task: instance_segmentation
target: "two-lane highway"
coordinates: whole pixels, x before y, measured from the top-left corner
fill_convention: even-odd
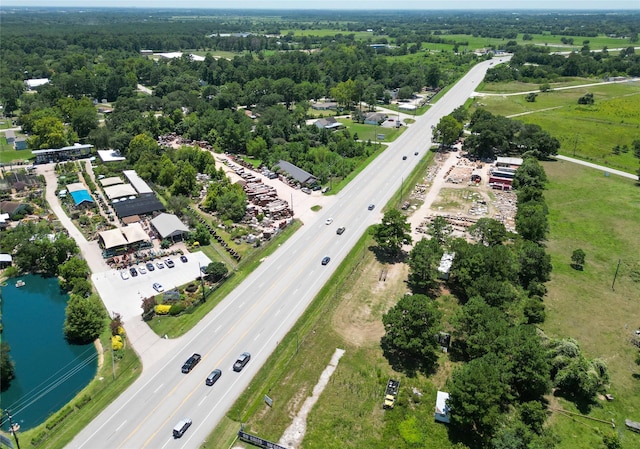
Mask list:
[[[142,376],[76,437],[68,447],[89,449],[106,448],[196,448],[203,442],[237,398],[249,385],[251,379],[310,303],[369,225],[378,222],[383,208],[431,145],[431,127],[469,98],[489,66],[489,60],[477,65],[435,105],[382,153],[320,212],[315,222],[306,224],[274,253],[263,261],[255,271],[194,329],[179,339],[179,351],[167,354],[157,363],[149,367],[145,366]],[[193,424],[180,439],[173,439],[172,428],[183,417],[192,418]],[[231,367],[238,355],[246,350],[252,354],[251,360],[241,373],[234,372]],[[202,355],[202,361],[188,374],[181,373],[181,365],[194,352]],[[205,386],[205,378],[216,367],[224,373],[214,386]],[[337,236],[336,228],[346,226],[346,232]],[[324,256],[332,257],[328,265],[320,264]],[[329,225],[324,224],[329,216],[335,220]],[[367,210],[370,202],[376,206],[373,211]]]

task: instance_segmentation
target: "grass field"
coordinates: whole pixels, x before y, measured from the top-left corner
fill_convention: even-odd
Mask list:
[[[481,107],[493,113],[515,118],[526,123],[537,124],[559,140],[561,145],[559,153],[569,156],[573,156],[633,173],[638,169],[638,161],[631,151],[615,155],[611,152],[616,145],[631,147],[632,142],[640,137],[640,82],[627,83],[601,84],[595,86],[574,88],[540,93],[533,103],[526,102],[525,95],[494,95],[477,98],[472,110]],[[577,104],[577,99],[588,92],[594,94],[595,104],[587,106]],[[531,85],[522,85],[522,91],[537,90],[539,86],[533,89]],[[511,84],[506,89],[515,89],[515,85]],[[589,79],[584,83],[592,83]]]
[[[624,430],[624,418],[640,421],[640,379],[634,377],[640,369],[633,361],[638,350],[629,343],[633,330],[640,328],[640,201],[640,189],[633,181],[617,177],[604,177],[602,172],[566,162],[543,163],[551,182],[545,195],[550,209],[550,238],[546,246],[552,258],[553,270],[552,279],[547,285],[549,291],[546,299],[547,319],[542,327],[550,337],[574,337],[589,357],[598,357],[605,360],[609,369],[611,381],[610,393],[616,398],[613,402],[600,401],[591,411],[590,416],[606,420],[614,419],[625,449],[640,447],[640,436]],[[579,418],[580,425],[563,415],[553,414],[551,420],[554,426],[564,437],[559,449],[597,448],[601,438],[594,427],[607,432],[612,427]],[[577,271],[570,267],[571,252],[580,247],[587,255],[584,271]],[[611,287],[619,259],[621,263],[614,291]],[[559,401],[560,406],[571,411],[577,411],[569,402]]]

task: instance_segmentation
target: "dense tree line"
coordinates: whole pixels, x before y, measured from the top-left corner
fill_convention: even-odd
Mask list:
[[[615,54],[610,54],[606,48],[591,49],[588,40],[584,40],[579,50],[567,55],[551,53],[545,46],[525,45],[518,45],[516,41],[511,41],[507,43],[504,49],[514,54],[508,64],[500,65],[490,68],[485,76],[485,80],[491,82],[509,81],[513,80],[532,83],[539,83],[556,81],[563,77],[594,77],[603,78],[617,76],[640,76],[640,54],[636,54],[634,46],[627,46]]]
[[[493,157],[499,154],[526,154],[539,158],[545,158],[556,154],[560,146],[560,142],[545,131],[538,125],[532,124],[524,124],[516,120],[493,114],[483,109],[478,109],[471,116],[469,129],[472,133],[464,141],[463,149],[480,158]]]

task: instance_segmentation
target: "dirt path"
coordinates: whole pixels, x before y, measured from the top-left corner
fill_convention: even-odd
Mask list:
[[[346,351],[337,348],[328,365],[322,373],[318,382],[314,387],[312,395],[306,399],[301,408],[289,427],[285,431],[278,443],[290,449],[296,449],[300,447],[306,432],[306,421],[308,415],[322,393],[335,370],[340,359]]]

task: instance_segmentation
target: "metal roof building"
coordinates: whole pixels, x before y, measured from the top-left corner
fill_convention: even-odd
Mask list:
[[[124,170],[123,173],[139,194],[150,194],[154,192],[145,181],[139,176],[135,170]]]
[[[151,220],[151,224],[156,230],[162,239],[178,237],[185,233],[189,232],[189,228],[176,216],[172,214],[162,213]]]

